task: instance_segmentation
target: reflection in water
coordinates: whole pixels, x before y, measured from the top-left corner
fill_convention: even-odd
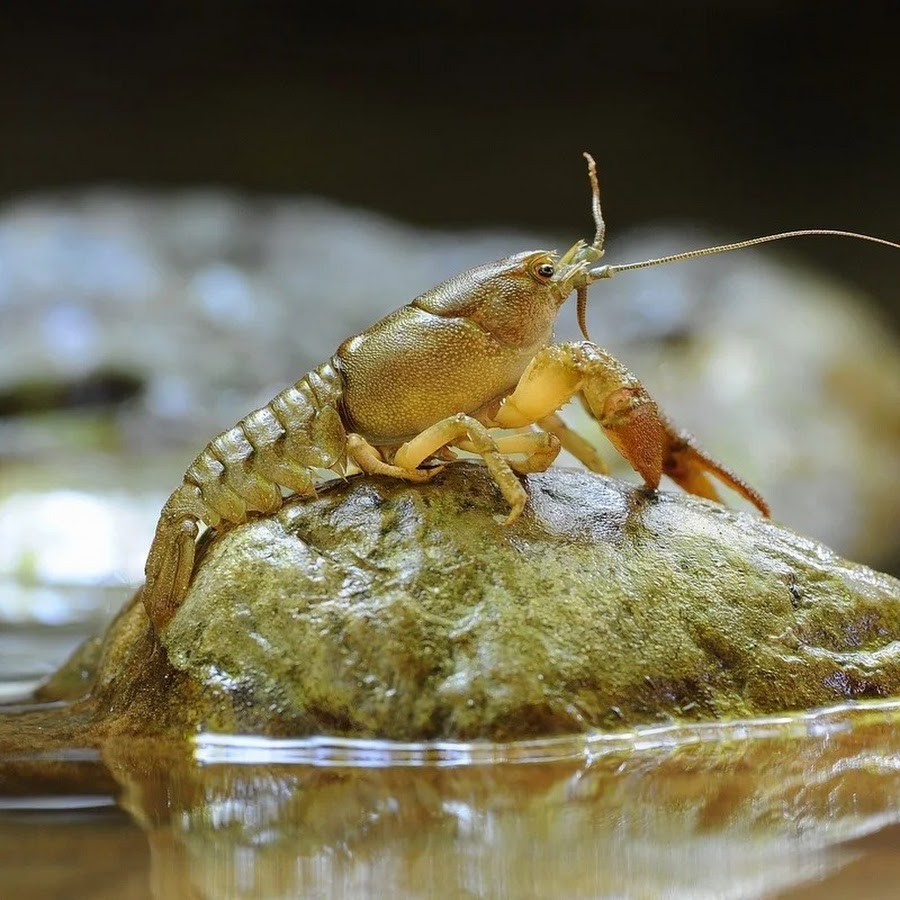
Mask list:
[[[502,749],[482,744],[431,752],[430,764],[392,766],[384,755],[375,765],[362,765],[357,750],[372,761],[373,743],[354,748],[344,741],[329,749],[322,743],[202,737],[193,751],[119,739],[102,748],[102,763],[37,760],[25,753],[0,761],[0,792],[10,801],[0,813],[2,871],[24,890],[30,882],[22,866],[43,863],[15,850],[29,832],[13,824],[53,808],[69,805],[69,815],[99,815],[104,799],[118,793],[118,803],[146,833],[150,851],[146,860],[134,851],[132,831],[111,839],[108,820],[81,822],[81,873],[65,896],[98,896],[76,888],[92,868],[114,881],[110,850],[128,844],[120,863],[156,898],[541,896],[546,897],[767,897],[806,883],[819,884],[818,897],[836,896],[823,887],[843,869],[865,873],[866,837],[900,819],[900,708],[885,704],[809,717],[736,726],[650,730],[635,739],[533,742],[526,754],[534,762],[487,762]],[[68,839],[73,823],[59,821],[44,833],[42,854],[50,861]],[[878,859],[886,878],[900,876],[900,855],[880,848]],[[96,833],[93,850],[87,836]]]

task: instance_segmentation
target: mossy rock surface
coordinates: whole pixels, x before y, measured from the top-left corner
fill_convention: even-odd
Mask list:
[[[277,515],[241,525],[211,541],[189,593],[164,637],[170,664],[186,682],[226,701],[235,728],[281,734],[324,734],[409,740],[443,738],[504,740],[683,719],[717,719],[803,709],[845,700],[894,694],[900,687],[900,582],[840,558],[821,545],[759,518],[677,493],[650,494],[627,483],[559,468],[527,478],[529,503],[520,522],[504,527],[505,504],[484,468],[461,462],[424,487],[378,478],[359,478],[328,488],[315,502],[291,501]]]

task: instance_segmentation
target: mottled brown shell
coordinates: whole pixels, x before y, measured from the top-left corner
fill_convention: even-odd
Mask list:
[[[551,340],[553,323],[562,299],[558,286],[536,274],[537,267],[553,257],[545,251],[530,251],[480,266],[445,281],[358,335],[343,342],[333,361],[344,375],[345,387],[342,407],[348,427],[375,445],[398,445],[448,415],[476,412],[509,392],[537,351]]]

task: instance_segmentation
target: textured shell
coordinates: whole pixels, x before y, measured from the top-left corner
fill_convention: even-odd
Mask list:
[[[187,469],[184,482],[197,487],[208,510],[202,518],[209,524],[217,524],[219,517],[232,522],[244,521],[248,512],[274,510],[281,505],[280,485],[301,494],[311,490],[315,477],[313,468],[331,468],[344,457],[346,434],[337,411],[343,387],[340,375],[331,363],[325,363],[277,394],[268,404],[248,414],[235,425],[212,440]]]
[[[349,427],[376,445],[398,444],[453,413],[475,413],[511,390],[535,353],[551,339],[553,325],[561,300],[553,284],[540,283],[529,273],[535,262],[550,255],[541,250],[519,254],[469,270],[440,284],[340,346],[334,361],[344,376],[343,411]]]

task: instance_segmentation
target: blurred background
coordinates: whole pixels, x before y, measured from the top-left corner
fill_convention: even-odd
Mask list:
[[[291,2],[121,4],[113,16],[88,5],[3,4],[0,27],[0,669],[23,682],[50,669],[81,634],[111,613],[139,580],[158,509],[201,444],[332,353],[339,341],[459,269],[523,249],[566,246],[592,231],[582,150],[592,150],[600,169],[611,263],[790,229],[823,226],[900,237],[900,93],[897,89],[895,4],[807,2],[637,3],[385,4],[338,13]],[[862,242],[818,238],[620,277],[593,290],[591,332],[638,373],[678,421],[767,495],[777,519],[861,561],[900,572],[900,358],[896,252]],[[565,312],[559,335],[574,336],[573,313]]]
[[[326,8],[286,2],[126,4],[110,17],[86,6],[13,3],[4,4],[0,34],[0,195],[7,197],[58,187],[113,182],[158,188],[218,184],[244,189],[320,195],[431,227],[528,226],[583,231],[585,199],[578,154],[589,148],[598,159],[611,229],[668,219],[704,221],[737,236],[815,224],[897,235],[900,140],[896,59],[897,5],[876,0],[853,8],[844,3],[761,0],[603,3],[571,1],[562,10],[535,3],[396,2],[332,16]],[[792,249],[863,285],[896,310],[891,255],[846,243],[809,241]]]

